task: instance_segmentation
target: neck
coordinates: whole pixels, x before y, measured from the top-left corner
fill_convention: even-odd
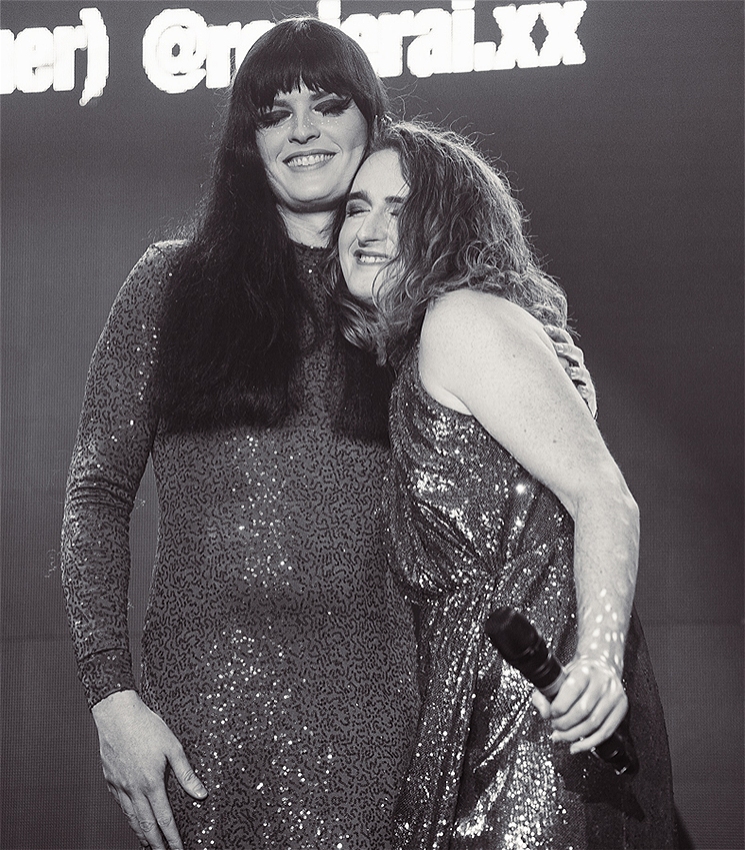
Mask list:
[[[333,213],[326,211],[300,213],[280,207],[280,213],[284,221],[289,236],[292,241],[311,247],[326,247],[329,242]]]

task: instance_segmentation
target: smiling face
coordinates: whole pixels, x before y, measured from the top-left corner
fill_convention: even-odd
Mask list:
[[[346,210],[338,241],[339,255],[342,272],[349,291],[358,298],[369,301],[390,278],[392,272],[391,261],[398,251],[398,213],[409,192],[409,187],[403,175],[398,154],[392,150],[382,150],[371,155],[360,168],[354,180],[346,204]]]
[[[280,206],[295,213],[331,211],[345,195],[363,155],[367,143],[368,129],[365,119],[353,99],[328,92],[310,90],[302,82],[299,89],[275,95],[272,106],[262,112],[256,136],[257,145],[273,190]]]

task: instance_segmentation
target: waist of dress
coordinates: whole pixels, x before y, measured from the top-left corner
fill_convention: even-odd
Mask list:
[[[405,588],[408,596],[418,603],[423,604],[457,593],[497,592],[501,588],[511,585],[524,586],[547,579],[553,573],[553,580],[564,584],[572,581],[572,544],[565,534],[556,534],[537,545],[516,553],[478,552],[468,549],[435,549],[423,546],[418,559],[407,566],[399,563],[394,573]]]

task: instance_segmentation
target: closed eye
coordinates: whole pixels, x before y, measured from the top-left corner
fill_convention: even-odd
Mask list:
[[[314,108],[324,116],[339,116],[352,106],[353,101],[352,96],[344,97],[333,96],[326,100],[319,102]]]
[[[260,113],[257,122],[259,128],[267,128],[278,125],[282,121],[290,115],[289,111],[277,109],[270,109]]]
[[[368,207],[362,204],[358,203],[351,203],[347,205],[345,213],[345,217],[348,218],[358,215],[367,211]]]

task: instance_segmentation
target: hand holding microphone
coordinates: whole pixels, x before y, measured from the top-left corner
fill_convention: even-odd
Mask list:
[[[566,674],[558,661],[549,651],[542,637],[524,616],[509,608],[500,608],[486,620],[485,630],[488,637],[509,664],[517,669],[551,702],[555,698],[566,678]],[[634,775],[638,770],[638,762],[630,737],[617,729],[613,734],[593,748],[592,752],[613,767],[617,774]]]

